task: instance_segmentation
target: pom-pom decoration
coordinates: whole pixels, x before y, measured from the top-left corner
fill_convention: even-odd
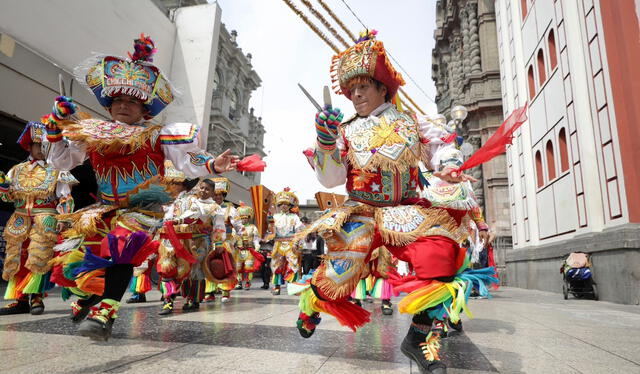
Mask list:
[[[356,44],[365,41],[375,39],[377,34],[377,30],[370,30],[366,29],[362,31],[361,31],[359,35],[359,39],[356,42]]]
[[[157,52],[153,40],[149,36],[145,36],[143,32],[138,39],[134,39],[134,54],[128,53],[129,58],[133,61],[140,61],[153,62],[153,55]]]

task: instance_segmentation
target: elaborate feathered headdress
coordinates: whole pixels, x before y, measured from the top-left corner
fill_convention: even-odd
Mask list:
[[[110,108],[114,97],[121,95],[131,95],[142,101],[146,110],[145,119],[150,119],[158,114],[173,101],[175,92],[170,83],[158,68],[152,64],[152,57],[156,50],[154,43],[150,37],[141,34],[139,39],[134,40],[134,54],[128,53],[129,58],[107,55],[97,55],[88,59],[76,68],[74,72],[77,80],[93,92],[100,104],[106,108]]]

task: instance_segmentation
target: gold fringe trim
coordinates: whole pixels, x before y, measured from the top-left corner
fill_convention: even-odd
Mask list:
[[[71,228],[63,232],[63,237],[67,239],[80,236],[89,237],[93,236],[99,232],[98,225],[102,224],[104,228],[108,228],[106,223],[102,218],[102,216],[114,210],[118,209],[118,206],[102,205],[97,205],[95,206],[90,206],[82,210],[72,213],[58,215],[57,219],[61,221],[68,221],[73,222]]]
[[[350,278],[344,284],[339,284],[326,276],[326,263],[324,269],[315,272],[312,283],[322,291],[322,293],[332,300],[338,300],[349,296],[353,291],[361,278],[362,271],[364,267],[364,261],[354,261],[353,267],[354,271]],[[332,259],[336,259],[336,257],[332,255]]]
[[[389,170],[397,172],[405,172],[411,167],[417,167],[420,160],[420,157],[414,153],[411,149],[405,149],[402,154],[398,159],[394,160],[387,157],[378,152],[375,153],[364,166],[360,166],[352,146],[350,147],[347,153],[347,158],[351,165],[358,169],[371,172],[378,170],[376,169]],[[420,147],[419,142],[415,146]]]
[[[37,190],[24,191],[26,190],[18,191],[12,189],[10,192],[10,196],[15,200],[24,200],[27,202],[32,202],[36,199],[45,199],[54,195],[56,183],[52,183],[47,190],[35,191]]]
[[[94,125],[105,121],[93,119],[89,119],[76,122],[67,122],[59,124],[63,131],[63,135],[70,140],[84,142],[87,146],[87,151],[95,151],[99,153],[122,153],[124,152],[131,153],[136,151],[155,135],[163,127],[158,125],[151,125],[136,133],[135,136],[124,137],[98,138],[88,130],[97,127]]]
[[[339,231],[344,223],[353,215],[359,215],[372,217],[376,208],[372,206],[361,203],[357,203],[358,205],[341,206],[333,209],[323,215],[315,221],[315,222],[293,236],[291,241],[297,241],[304,240],[306,236],[312,233],[319,233],[323,231]],[[321,221],[331,218],[335,214],[334,222],[330,225]]]

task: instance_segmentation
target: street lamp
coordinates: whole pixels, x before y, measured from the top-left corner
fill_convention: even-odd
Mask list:
[[[466,119],[468,112],[467,108],[461,105],[456,105],[458,106],[454,106],[451,110],[451,116],[453,120],[458,121],[458,125],[460,123]]]

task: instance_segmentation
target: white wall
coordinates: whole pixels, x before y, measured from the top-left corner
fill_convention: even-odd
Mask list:
[[[179,104],[169,111],[166,118],[166,122],[189,122],[201,124],[200,140],[202,148],[206,150],[206,142],[208,135],[214,75],[217,57],[221,11],[217,4],[210,4],[180,8],[174,14],[177,33],[174,51],[174,63],[171,70],[172,80],[181,83],[183,87],[178,87],[183,95]]]
[[[0,12],[0,32],[8,35],[18,43],[34,52],[64,72],[69,73],[94,52],[124,56],[133,51],[133,40],[143,33],[152,37],[158,50],[153,61],[185,95],[167,108],[155,121],[164,123],[167,119],[207,124],[209,116],[213,76],[212,69],[215,65],[221,9],[215,4],[181,8],[175,16],[175,24],[150,0],[64,0],[43,1],[33,0],[3,0]],[[44,109],[34,110],[41,114],[49,108],[57,90],[57,73],[52,71],[46,76],[32,77],[30,73],[23,76],[5,73],[13,78],[12,83],[19,91],[21,82],[29,83],[33,80],[44,89],[31,91],[38,96],[22,102],[48,103]],[[73,96],[78,95],[79,103],[83,109],[90,108],[95,112],[105,114],[91,95],[79,94],[80,88],[76,83]],[[34,119],[33,113],[21,109],[14,101],[4,99],[4,105],[0,109],[26,120]],[[5,55],[5,62],[13,69],[11,58]],[[70,76],[65,74],[69,86]],[[7,89],[0,96],[8,95]],[[13,64],[22,64],[14,59]]]
[[[59,65],[63,69],[70,71],[80,62],[89,56],[91,52],[107,53],[124,56],[133,49],[133,40],[142,32],[152,37],[159,52],[155,56],[154,63],[166,72],[170,71],[175,35],[175,27],[159,8],[149,0],[112,0],[107,2],[96,0],[63,0],[49,1],[27,0],[3,0],[0,15],[0,30]]]

